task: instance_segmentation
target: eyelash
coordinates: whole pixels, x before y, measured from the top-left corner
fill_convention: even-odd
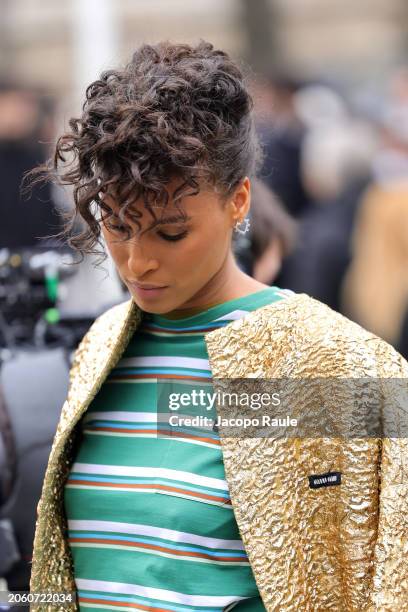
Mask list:
[[[184,238],[188,233],[188,231],[186,230],[176,235],[170,235],[163,233],[165,232],[159,231],[157,232],[159,236],[163,239],[167,241],[171,241],[175,242],[180,240]],[[125,226],[116,225],[110,222],[108,224],[109,229],[123,233],[125,232]]]
[[[178,234],[174,235],[169,235],[164,233],[160,231],[158,231],[158,235],[162,238],[167,241],[178,241],[182,239],[188,234],[188,230],[184,230],[184,231]]]

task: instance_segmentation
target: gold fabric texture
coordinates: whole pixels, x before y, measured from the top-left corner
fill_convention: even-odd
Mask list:
[[[390,345],[305,294],[298,294],[259,309],[205,336],[215,388],[219,379],[252,378],[267,379],[292,378],[296,379],[341,378],[347,379],[368,377],[400,379],[396,384],[385,388],[381,400],[381,414],[398,437],[380,438],[299,437],[293,438],[228,437],[220,430],[225,469],[235,516],[265,608],[269,612],[401,612],[408,611],[408,431],[403,416],[408,406],[408,364]],[[118,361],[141,319],[140,309],[130,300],[103,314],[94,324],[77,349],[70,375],[70,386],[51,452],[39,506],[34,548],[31,587],[32,592],[75,590],[71,558],[66,538],[66,524],[63,509],[63,489],[70,466],[77,433],[76,425],[96,394],[110,370]],[[322,394],[325,410],[338,423],[339,431],[350,424],[344,416],[351,414],[355,397],[343,388],[332,396]],[[342,485],[315,489],[309,488],[308,475],[328,472],[341,471]],[[295,411],[318,418],[322,405],[314,400],[313,393],[293,398]],[[41,605],[31,607],[42,610],[77,610],[75,605],[62,607]],[[227,408],[218,405],[219,416],[228,416]]]

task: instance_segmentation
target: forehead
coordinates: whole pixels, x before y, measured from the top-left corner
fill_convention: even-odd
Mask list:
[[[216,190],[207,187],[200,190],[199,194],[195,195],[186,195],[176,202],[171,198],[172,191],[169,192],[169,199],[167,204],[153,204],[150,206],[157,220],[172,222],[182,222],[188,219],[196,219],[206,217],[208,218],[215,207],[221,208],[221,199]],[[141,220],[143,219],[152,220],[152,215],[141,200],[135,200],[130,207],[130,211],[135,212]],[[116,199],[113,192],[109,193],[101,194],[101,199],[116,213],[120,212],[121,206]]]

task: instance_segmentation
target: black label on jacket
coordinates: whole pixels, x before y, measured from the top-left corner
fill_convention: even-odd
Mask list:
[[[308,475],[309,481],[309,487],[314,489],[324,487],[337,485],[341,484],[341,472],[327,472],[327,473],[315,475]]]

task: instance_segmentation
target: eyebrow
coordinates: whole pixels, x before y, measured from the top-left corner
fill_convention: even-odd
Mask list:
[[[165,224],[167,224],[190,221],[193,218],[187,215],[185,216],[177,215],[173,215],[171,216],[164,217],[159,219],[150,226],[150,227],[154,227],[158,225]]]
[[[160,218],[152,222],[145,231],[148,231],[160,225],[169,224],[173,224],[181,222],[185,222],[189,221],[193,218],[188,215],[182,215],[171,215]],[[108,204],[104,203],[106,208],[104,209],[109,208],[111,213],[115,216],[117,216],[117,214],[112,207]]]

